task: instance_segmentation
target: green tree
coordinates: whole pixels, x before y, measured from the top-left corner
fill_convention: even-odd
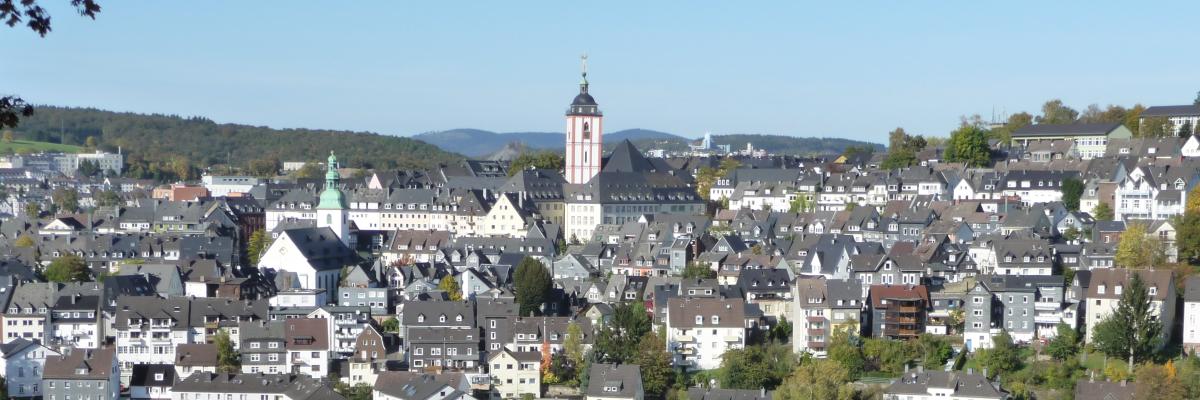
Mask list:
[[[365,383],[360,383],[353,386],[339,380],[332,374],[330,381],[334,382],[334,391],[347,400],[371,400],[373,397],[373,386]]]
[[[1096,221],[1112,221],[1114,217],[1114,213],[1111,207],[1108,203],[1101,201],[1094,207],[1092,211],[1092,215]]]
[[[848,384],[854,379],[846,367],[832,360],[811,359],[795,368],[794,372],[784,380],[783,384],[776,389],[774,396],[774,400],[850,400],[856,398],[854,389]]]
[[[71,188],[58,187],[52,193],[52,201],[58,210],[68,212],[76,212],[79,207],[78,203],[79,199],[79,194],[75,189]]]
[[[98,145],[98,139],[94,136],[87,136],[85,143],[86,148],[91,149],[96,149]]]
[[[564,166],[564,160],[560,152],[554,151],[540,151],[538,152],[522,152],[511,162],[508,171],[509,176],[514,175],[520,171],[530,168],[545,169],[555,171],[561,171]]]
[[[665,339],[661,338],[657,333],[652,330],[645,333],[638,344],[634,363],[640,366],[643,388],[646,394],[655,398],[662,398],[671,386],[674,376],[674,372],[671,365],[672,357],[665,349]]]
[[[1011,135],[1013,131],[1032,124],[1033,116],[1026,112],[1021,112],[1010,115],[1004,124],[989,131],[991,138],[998,140],[1002,143],[1011,143]]]
[[[781,317],[775,326],[771,327],[770,332],[770,337],[773,342],[780,343],[788,343],[792,337],[793,329],[793,325],[788,321],[786,317]]]
[[[858,379],[865,370],[866,360],[863,351],[858,345],[859,338],[853,335],[848,331],[844,329],[837,329],[832,334],[827,349],[827,353],[828,359],[846,368],[849,375],[850,379]]]
[[[1126,230],[1120,233],[1118,245],[1114,257],[1114,261],[1117,266],[1128,268],[1153,268],[1164,264],[1166,260],[1164,247],[1160,239],[1155,235],[1148,234],[1146,224],[1138,222],[1132,222],[1126,225]]]
[[[227,373],[237,373],[240,369],[240,354],[235,350],[229,333],[224,329],[220,329],[213,338],[213,343],[216,345],[218,353],[218,372]]]
[[[1194,128],[1190,121],[1191,120],[1185,120],[1180,126],[1178,132],[1178,136],[1186,138],[1192,136],[1194,133]]]
[[[915,347],[915,353],[920,355],[923,365],[926,369],[935,370],[941,369],[953,355],[953,349],[950,343],[941,336],[929,334],[922,334],[914,341],[908,342]]]
[[[1037,118],[1037,124],[1070,124],[1075,122],[1079,114],[1078,111],[1064,105],[1060,99],[1053,99],[1045,103],[1042,107],[1042,115]]]
[[[1140,137],[1153,138],[1167,137],[1174,136],[1174,127],[1172,122],[1166,117],[1157,116],[1144,118],[1141,122],[1139,131],[1140,133]]]
[[[602,325],[601,330],[597,335],[593,349],[595,353],[595,359],[602,362],[617,363],[629,362],[634,359],[634,354],[641,339],[651,328],[651,323],[645,307],[641,302],[627,303],[622,302],[614,308],[611,321]]]
[[[258,229],[253,232],[247,241],[247,258],[250,265],[257,266],[262,254],[266,248],[266,239],[264,229]]]
[[[24,209],[25,215],[31,218],[39,218],[42,210],[41,204],[36,202],[29,202],[25,204]]]
[[[1064,361],[1073,357],[1079,352],[1079,336],[1077,331],[1064,323],[1059,323],[1057,327],[1057,335],[1047,345],[1045,351],[1056,360],[1060,361]]]
[[[578,323],[572,321],[568,323],[567,332],[563,344],[563,350],[569,364],[576,369],[576,376],[573,376],[566,381],[573,386],[578,386],[579,382],[577,377],[578,373],[577,369],[584,364],[584,359],[585,355],[583,345],[583,336],[582,329]],[[564,377],[567,375],[559,375]]]
[[[926,139],[920,136],[912,136],[907,134],[903,128],[899,127],[889,133],[889,143],[887,156],[881,164],[881,169],[894,169],[907,167],[917,164],[916,153],[924,149],[927,144]]]
[[[1080,238],[1081,233],[1075,226],[1071,226],[1061,234],[1063,239],[1068,242],[1072,242]]]
[[[280,169],[280,163],[278,159],[272,158],[261,158],[252,160],[248,163],[247,168],[250,173],[258,177],[268,178],[276,175]],[[318,171],[318,176],[322,176],[322,173]]]
[[[1022,362],[1020,352],[1016,345],[1013,342],[1011,337],[1007,332],[1002,330],[999,334],[993,336],[993,346],[988,349],[982,349],[976,352],[982,366],[988,369],[989,378],[994,378],[996,375],[1003,374],[1018,370],[1021,366]]]
[[[721,367],[718,371],[718,377],[722,388],[735,389],[752,389],[777,387],[788,376],[795,367],[796,359],[789,346],[780,344],[750,346],[740,349],[728,349],[722,356]]]
[[[1175,226],[1177,230],[1176,239],[1176,243],[1181,261],[1200,259],[1200,211],[1190,210],[1190,209],[1181,216],[1173,220]],[[1189,204],[1191,199],[1189,194]]]
[[[91,177],[95,176],[101,172],[97,163],[89,160],[81,160],[78,165],[76,172],[76,176],[87,177]]]
[[[526,256],[518,265],[514,273],[514,288],[517,300],[520,305],[520,315],[525,316],[541,313],[541,308],[550,298],[552,286],[552,278],[549,272],[542,263],[531,257]]]
[[[1097,349],[1111,357],[1128,357],[1128,370],[1132,372],[1136,362],[1152,358],[1159,343],[1162,327],[1153,310],[1152,299],[1140,274],[1130,270],[1130,277],[1128,286],[1124,288],[1116,309],[1106,318],[1098,324],[1092,333],[1093,344]]]
[[[64,283],[69,282],[84,282],[89,280],[90,274],[86,262],[80,257],[74,254],[67,253],[57,258],[45,269],[45,276],[48,281]]]
[[[384,332],[390,332],[395,333],[399,332],[399,320],[395,317],[390,317],[383,321],[382,325]]]
[[[952,132],[949,140],[946,145],[943,157],[947,162],[960,162],[972,167],[979,167],[986,166],[990,163],[991,155],[987,140],[989,135],[986,129],[974,124],[964,124]]]
[[[814,194],[807,192],[798,192],[793,200],[789,204],[789,213],[808,212],[815,210],[815,205],[810,197]]]
[[[1068,178],[1063,181],[1062,185],[1063,203],[1066,208],[1071,211],[1079,211],[1080,196],[1082,196],[1084,189],[1084,184],[1078,178]]]
[[[685,279],[695,279],[699,278],[706,279],[711,279],[716,278],[716,271],[703,263],[695,260],[694,262],[688,263],[683,272],[682,277]]]
[[[457,280],[451,275],[447,275],[440,280],[438,287],[440,290],[446,293],[451,301],[461,301],[463,298],[462,290]]]

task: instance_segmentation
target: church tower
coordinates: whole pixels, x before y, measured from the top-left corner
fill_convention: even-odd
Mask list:
[[[575,184],[587,183],[601,171],[602,151],[602,120],[603,116],[593,98],[588,92],[587,69],[587,58],[585,54],[582,58],[582,79],[580,85],[580,93],[575,97],[566,114],[567,123],[566,134],[565,178],[568,183]]]
[[[325,189],[321,192],[317,209],[317,227],[328,227],[337,235],[341,242],[349,247],[349,233],[348,206],[345,196],[339,188],[340,176],[338,172],[338,164],[336,156],[331,152],[327,162],[326,184]]]

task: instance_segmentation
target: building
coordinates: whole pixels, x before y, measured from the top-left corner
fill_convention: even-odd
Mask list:
[[[795,318],[793,324],[793,350],[797,352],[806,351],[818,357],[824,357],[826,348],[833,334],[841,330],[850,335],[858,335],[862,317],[861,284],[858,280],[848,279],[828,279],[821,277],[801,277],[796,280],[794,286],[793,305]]]
[[[1183,316],[1182,345],[1185,352],[1195,354],[1200,348],[1200,276],[1192,276],[1187,279],[1183,296],[1184,305],[1183,310]]]
[[[724,389],[712,388],[690,387],[687,392],[687,400],[770,400],[774,398],[774,391],[768,391],[765,389],[754,390],[744,389]]]
[[[173,385],[171,400],[238,399],[304,400],[345,400],[338,394],[327,384],[321,380],[304,375],[284,374],[235,374],[213,373],[195,373]]]
[[[572,184],[583,184],[591,180],[600,172],[602,160],[603,114],[599,109],[595,100],[588,92],[586,61],[586,55],[583,59],[583,68],[579,94],[573,100],[566,114],[567,124],[565,158],[565,181]]]
[[[327,162],[326,183],[325,188],[320,195],[320,201],[316,208],[317,226],[321,228],[329,228],[344,245],[348,246],[352,245],[350,234],[349,208],[345,196],[340,189],[340,175],[337,169],[339,165],[336,156],[331,152]]]
[[[203,343],[195,344],[181,344],[177,346],[175,353],[175,360],[174,364],[175,376],[182,380],[194,373],[200,372],[215,373],[218,365],[218,351],[215,344]]]
[[[172,387],[176,384],[177,381],[174,368],[169,365],[147,364],[143,365],[134,365],[133,372],[129,385],[129,395],[131,399],[159,399],[166,400],[171,398]]]
[[[591,365],[589,372],[589,384],[584,400],[644,400],[644,393],[639,366],[630,364],[612,364],[596,363]]]
[[[690,369],[711,370],[719,367],[725,350],[744,348],[746,341],[747,318],[744,301],[740,299],[710,298],[672,298],[668,300],[666,324],[667,349],[674,354],[673,365]]]
[[[982,374],[976,374],[969,370],[965,373],[961,371],[924,371],[920,369],[914,372],[906,372],[888,388],[884,392],[883,400],[966,400],[1004,400],[1009,399],[1009,394],[1000,388],[999,382],[990,381]],[[1077,397],[1081,399],[1100,399],[1104,397]]]
[[[114,154],[97,150],[95,153],[65,153],[55,157],[59,171],[65,175],[72,176],[79,169],[81,164],[86,162],[94,165],[96,170],[112,176],[120,176],[123,172],[123,155],[119,153]]]
[[[1012,145],[1028,146],[1030,142],[1043,141],[1069,140],[1075,143],[1075,150],[1079,155],[1081,159],[1089,159],[1104,156],[1109,139],[1127,139],[1132,137],[1132,131],[1119,123],[1080,123],[1076,124],[1038,124],[1025,126],[1012,132]]]
[[[42,381],[46,358],[61,355],[56,351],[31,340],[19,338],[0,346],[0,350],[3,354],[3,369],[8,398],[39,397],[43,395]]]
[[[1057,325],[1064,322],[1074,311],[1066,308],[1065,285],[1062,276],[1012,275],[983,275],[978,277],[975,286],[967,293],[964,308],[964,342],[968,350],[992,347],[992,337],[1004,330],[1017,342],[1023,342],[1054,337],[1057,332]]]
[[[337,297],[341,268],[357,264],[358,255],[341,240],[337,233],[328,226],[321,227],[286,229],[272,242],[259,261],[258,267],[265,272],[277,274],[285,272],[294,273],[297,279],[296,283],[299,289],[312,290],[323,290],[328,298]]]
[[[1179,131],[1186,126],[1191,128],[1192,131],[1186,134],[1191,135],[1195,133],[1200,122],[1200,105],[1191,105],[1153,106],[1145,109],[1139,116],[1139,124],[1145,125],[1148,118],[1164,118],[1170,123],[1170,127],[1175,136],[1180,136]]]
[[[489,372],[492,378],[492,392],[494,397],[509,399],[521,397],[525,394],[531,394],[536,398],[541,398],[541,362],[542,354],[538,352],[514,352],[504,349],[492,353],[488,361],[490,367]]]
[[[930,300],[928,289],[923,285],[871,285],[869,293],[869,303],[871,308],[870,319],[870,331],[872,337],[899,339],[914,339],[926,331],[925,327]]]
[[[213,197],[224,197],[233,194],[243,194],[248,193],[256,186],[263,182],[258,178],[247,176],[224,176],[204,175],[201,180],[203,185]]]
[[[62,355],[53,355],[46,358],[43,374],[43,398],[51,400],[82,399],[105,400],[116,400],[120,398],[120,377],[116,351],[111,346],[94,350],[88,349],[73,350]]]
[[[1133,270],[1121,268],[1092,269],[1089,284],[1085,298],[1087,302],[1085,324],[1086,342],[1091,344],[1096,326],[1111,314],[1116,309],[1124,289],[1130,282],[1134,273],[1138,274],[1144,283],[1152,303],[1151,310],[1159,319],[1162,324],[1163,344],[1170,343],[1176,308],[1176,293],[1173,270]]]

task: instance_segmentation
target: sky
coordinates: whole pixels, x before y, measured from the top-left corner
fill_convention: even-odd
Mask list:
[[[1127,1],[859,2],[601,1],[512,2],[106,1],[95,21],[75,15],[67,0],[40,0],[52,13],[52,32],[43,39],[27,28],[0,28],[0,94],[18,94],[32,103],[208,117],[216,121],[286,128],[348,129],[404,136],[454,128],[475,128],[496,131],[562,131],[566,107],[578,91],[580,54],[588,53],[590,90],[605,113],[607,131],[642,127],[696,138],[704,134],[751,133],[850,138],[885,143],[888,131],[899,126],[911,133],[944,136],[958,124],[960,115],[1036,112],[1047,99],[1058,98],[1078,110],[1090,104],[1190,104],[1200,87],[1200,33],[1192,16],[1200,14],[1200,1],[1142,4]]]

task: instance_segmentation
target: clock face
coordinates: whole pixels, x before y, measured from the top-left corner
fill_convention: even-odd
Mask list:
[[[281,246],[279,250],[279,252],[281,255],[285,255],[286,254],[288,250],[287,247],[283,246]]]

